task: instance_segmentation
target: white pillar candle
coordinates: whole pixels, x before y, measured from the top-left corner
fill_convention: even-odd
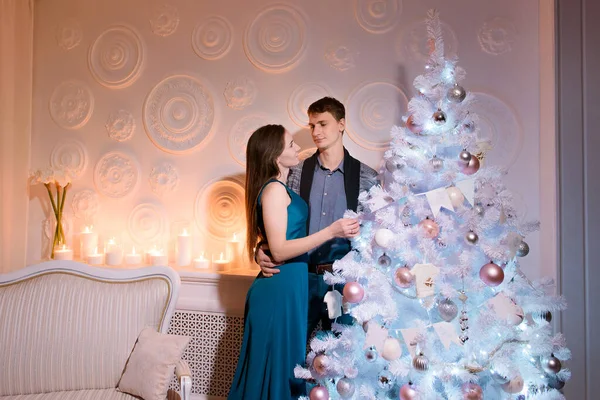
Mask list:
[[[168,266],[168,256],[161,253],[154,253],[150,255],[150,264],[154,266]]]
[[[104,254],[100,253],[100,255],[97,251],[97,246],[92,253],[93,254],[88,254],[86,259],[88,264],[91,265],[102,265],[104,262]]]
[[[91,231],[90,227],[86,226],[83,232],[80,233],[80,257],[82,260],[86,260],[88,255],[91,254],[98,245],[98,237],[97,233]]]
[[[230,262],[231,261],[226,259],[225,260],[224,255],[222,251],[218,259],[213,259],[213,264],[215,268],[216,271],[227,271],[229,267]]]
[[[130,265],[137,265],[141,264],[142,260],[142,255],[138,253],[135,252],[135,247],[133,247],[131,253],[125,255],[125,264]]]
[[[68,248],[66,245],[62,245],[62,247],[55,249],[54,254],[54,259],[57,260],[73,260],[73,250]]]
[[[194,268],[199,269],[209,269],[210,267],[210,261],[204,257],[204,253],[201,253],[199,257],[193,260],[193,264]]]
[[[123,252],[121,246],[117,245],[114,239],[110,239],[106,246],[105,253],[105,261],[106,265],[113,266],[120,266],[123,262]]]
[[[177,266],[182,267],[190,265],[192,260],[192,239],[185,228],[182,233],[178,235],[177,242]]]
[[[236,234],[234,233],[232,240],[227,242],[227,258],[230,260],[231,264],[236,265],[240,262],[242,249],[244,244],[238,239]]]

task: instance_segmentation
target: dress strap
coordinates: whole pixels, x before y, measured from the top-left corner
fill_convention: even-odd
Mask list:
[[[271,183],[272,182],[277,182],[284,186],[289,196],[291,197],[290,193],[291,189],[286,185],[282,182],[274,178],[271,178],[262,186],[257,197],[257,201],[260,206],[261,202],[261,199],[263,191],[267,185]]]

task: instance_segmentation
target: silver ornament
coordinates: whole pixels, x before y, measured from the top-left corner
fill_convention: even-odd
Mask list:
[[[427,357],[426,357],[422,354],[419,355],[413,359],[413,367],[417,370],[421,371],[425,371],[429,369],[429,361]]]
[[[391,258],[385,254],[384,254],[378,258],[378,265],[381,267],[386,268],[390,267],[390,266],[392,262]]]
[[[544,323],[548,323],[552,321],[552,313],[549,311],[541,311],[539,312],[534,312],[531,314],[533,321],[537,323],[538,324]]]
[[[471,231],[469,231],[465,236],[465,241],[470,244],[473,245],[477,244],[478,240],[479,239],[477,234],[475,232]]]
[[[438,157],[434,155],[432,159],[429,161],[434,171],[438,171],[442,169],[444,165],[444,163],[443,159],[439,158]]]
[[[442,125],[446,123],[446,114],[442,111],[439,108],[433,115],[433,117],[432,117],[436,125]]]
[[[491,377],[496,383],[501,385],[506,383],[509,382],[509,378],[503,374],[500,373],[496,370],[492,368],[489,370]]]
[[[350,398],[354,395],[355,391],[355,386],[353,381],[345,377],[343,378],[342,378],[337,382],[336,387],[338,393],[342,399],[345,399]]]
[[[381,389],[388,390],[394,385],[395,381],[395,377],[386,369],[384,369],[378,376],[378,385]]]
[[[466,93],[465,89],[457,84],[456,84],[448,91],[447,96],[448,99],[453,102],[458,103],[462,102],[465,98],[466,97]]]
[[[450,299],[447,298],[443,300],[438,304],[438,310],[441,317],[444,321],[449,322],[453,320],[457,316],[458,312],[458,308],[456,304]]]
[[[365,357],[367,361],[372,363],[373,362],[377,360],[378,356],[378,354],[375,347],[374,346],[370,346],[365,352]]]
[[[431,64],[427,63],[424,67],[427,72],[429,72],[433,70],[434,68],[435,67]]]
[[[466,164],[471,160],[472,155],[466,150],[464,150],[459,153],[459,160]]]
[[[549,357],[545,357],[541,359],[541,364],[544,370],[549,374],[556,374],[561,370],[562,366],[560,360],[555,357],[552,355]]]
[[[518,246],[516,253],[516,255],[520,257],[524,257],[528,255],[529,251],[529,247],[527,243],[525,241],[521,241],[521,242]]]
[[[459,340],[464,344],[469,338],[466,334],[463,334],[459,336]]]
[[[483,206],[479,203],[473,207],[473,209],[476,215],[482,216],[485,214],[485,210]]]
[[[385,161],[385,163],[386,169],[391,173],[403,168],[405,165],[404,161],[399,157],[393,157]]]

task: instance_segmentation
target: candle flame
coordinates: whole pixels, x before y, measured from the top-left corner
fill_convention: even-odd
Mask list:
[[[187,236],[188,234],[187,230],[188,229],[184,228],[182,234],[183,236]]]
[[[132,247],[132,254],[136,255],[134,254],[136,254],[135,249],[135,247]]]
[[[233,241],[237,241],[237,233],[234,232],[233,237]]]
[[[97,255],[98,253],[98,249],[99,248],[95,247],[93,255]]]
[[[221,251],[219,260],[222,261],[223,261],[223,251],[222,253]]]
[[[67,245],[65,244],[63,244],[61,249],[63,250],[67,250]]]
[[[84,233],[90,233],[91,231],[89,226],[86,226],[84,230]]]

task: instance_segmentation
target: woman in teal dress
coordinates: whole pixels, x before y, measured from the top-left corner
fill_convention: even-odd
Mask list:
[[[358,232],[358,221],[354,219],[341,219],[315,234],[307,236],[308,207],[305,201],[285,185],[290,167],[297,165],[299,147],[294,143],[292,135],[281,125],[266,125],[254,132],[248,142],[246,154],[246,184],[247,254],[253,260],[255,245],[259,242],[266,242],[272,257],[278,262],[282,262],[280,273],[268,278],[258,275],[248,291],[246,300],[243,341],[237,367],[228,398],[230,400],[289,400],[305,394],[305,382],[294,377],[294,366],[303,364],[305,359],[308,304],[307,263],[307,251],[335,237],[354,237]]]

